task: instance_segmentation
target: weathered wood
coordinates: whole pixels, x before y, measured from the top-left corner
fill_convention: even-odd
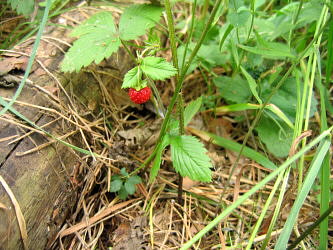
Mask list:
[[[28,236],[28,249],[45,249],[50,242],[55,238],[67,215],[75,204],[77,197],[75,186],[71,181],[71,177],[77,165],[81,164],[77,153],[60,143],[53,144],[37,152],[18,157],[17,154],[31,149],[48,141],[45,136],[35,133],[9,146],[8,141],[1,141],[1,139],[18,134],[23,135],[24,131],[14,124],[10,124],[8,121],[0,120],[0,173],[11,189],[17,199],[26,221]],[[20,233],[13,205],[3,187],[0,184],[0,205],[5,206],[6,210],[0,207],[0,249],[23,249]],[[89,72],[79,74],[65,75],[62,80],[67,84],[67,89],[77,96],[84,105],[89,106],[89,102],[95,103],[97,109],[102,97],[99,84]],[[54,120],[54,117],[35,108],[15,104],[14,107],[25,116],[40,126]],[[26,86],[19,98],[22,102],[43,106],[50,106],[50,102],[44,94],[30,86]],[[120,77],[128,66],[129,59],[120,54],[116,57],[121,59],[112,61],[112,67],[121,66],[112,72]],[[30,78],[38,85],[47,86],[54,86],[53,78],[31,74]],[[71,130],[70,126],[64,131],[61,122],[55,122],[45,130],[55,135],[62,135]],[[108,89],[120,89],[119,80],[113,80],[109,77],[107,82],[103,82]],[[8,89],[0,88],[0,96],[11,98],[15,89]],[[48,68],[57,68],[61,57],[53,57],[53,63],[48,62]],[[78,142],[76,146],[85,146]]]

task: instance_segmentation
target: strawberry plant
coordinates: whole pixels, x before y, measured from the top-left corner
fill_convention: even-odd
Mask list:
[[[176,171],[180,176],[180,183],[183,176],[187,176],[194,180],[206,182],[211,181],[211,171],[212,165],[203,144],[193,136],[184,135],[184,127],[191,119],[199,109],[201,105],[201,98],[187,106],[184,112],[181,92],[184,76],[198,51],[213,19],[221,0],[217,4],[204,33],[201,37],[201,42],[195,44],[184,68],[179,69],[175,44],[174,29],[169,1],[166,1],[165,9],[168,17],[168,24],[170,35],[171,48],[173,53],[173,65],[161,57],[154,56],[159,49],[158,45],[158,38],[151,32],[145,49],[135,57],[129,48],[126,41],[135,39],[144,34],[158,23],[164,8],[150,4],[132,5],[124,10],[117,28],[110,12],[102,12],[95,14],[71,32],[71,36],[78,38],[66,54],[61,66],[62,71],[67,72],[77,71],[93,63],[97,64],[115,52],[123,45],[137,65],[126,73],[123,80],[122,88],[127,89],[130,100],[138,104],[143,104],[151,99],[151,88],[153,92],[153,101],[157,100],[157,106],[163,106],[160,100],[158,89],[155,85],[154,81],[163,81],[175,76],[177,81],[177,87],[166,113],[161,113],[164,119],[157,144],[153,153],[146,161],[144,165],[134,170],[136,172],[153,160],[153,165],[150,176],[150,182],[155,178],[160,167],[162,155],[165,148],[170,145],[173,164]],[[111,182],[111,192],[119,192],[122,198],[132,193],[126,189],[126,183],[122,186],[120,176],[115,176]],[[176,101],[178,106],[176,114],[171,115]],[[181,187],[179,193],[181,197]]]
[[[94,15],[72,31],[71,35],[78,38],[66,54],[61,66],[64,72],[78,71],[92,63],[99,63],[122,47],[127,51],[136,65],[124,75],[122,87],[130,95],[128,100],[140,105],[152,101],[163,120],[158,139],[153,151],[146,160],[131,173],[122,170],[121,175],[112,176],[110,191],[117,192],[122,199],[135,192],[136,174],[151,163],[149,182],[153,182],[158,175],[165,150],[169,147],[173,167],[179,175],[179,203],[182,195],[182,177],[188,177],[195,181],[208,182],[212,180],[212,164],[203,143],[196,137],[185,134],[185,127],[201,108],[217,116],[230,112],[238,112],[232,122],[246,121],[247,131],[240,144],[234,141],[203,131],[198,134],[214,144],[239,153],[230,168],[227,186],[231,183],[231,179],[242,155],[273,171],[229,206],[181,249],[187,249],[261,188],[276,178],[274,186],[258,219],[253,228],[247,249],[251,248],[258,231],[264,220],[276,192],[279,192],[266,237],[262,244],[262,250],[267,247],[277,221],[287,187],[290,172],[295,170],[298,181],[293,183],[300,194],[295,201],[291,214],[278,241],[278,249],[285,249],[299,210],[313,184],[322,164],[321,180],[321,215],[326,213],[329,202],[329,136],[333,128],[328,128],[326,113],[331,107],[328,100],[330,76],[326,76],[326,85],[322,84],[322,64],[326,65],[325,71],[331,76],[333,60],[332,51],[333,29],[332,20],[328,22],[333,5],[326,0],[279,3],[279,10],[270,9],[274,4],[273,0],[266,6],[266,1],[228,1],[222,6],[222,0],[212,1],[190,1],[192,5],[192,18],[175,23],[169,0],[165,0],[163,6],[150,4],[136,4],[125,8],[118,25],[114,21],[111,12],[101,12]],[[200,72],[207,85],[207,96],[202,96],[185,106],[183,98],[184,81],[187,75]],[[168,81],[172,76],[175,83],[174,92],[166,109],[161,101],[159,83],[163,81]],[[321,135],[308,144],[305,138],[312,117],[319,121]],[[160,37],[153,30],[158,25],[165,31],[167,26],[169,48],[160,48]],[[145,34],[149,36],[142,47],[133,46],[136,51],[132,54],[131,41]],[[321,246],[327,245],[328,220],[321,227]],[[274,159],[287,158],[279,167],[259,151],[261,150]],[[172,54],[172,62],[168,62],[159,52],[169,49]],[[305,153],[320,142],[316,153],[305,158]],[[315,100],[314,86],[318,89],[321,100],[319,110],[319,102]],[[319,55],[326,49],[327,45],[327,61],[321,61]],[[306,177],[304,167],[309,157],[311,160]],[[255,150],[248,148],[248,142],[251,137]],[[187,31],[184,36],[176,36],[176,31]],[[166,23],[160,22],[163,13],[166,18]],[[294,151],[301,140],[298,153]],[[196,16],[197,8],[203,12]],[[225,14],[223,22],[218,17]],[[329,31],[326,36],[324,31]]]

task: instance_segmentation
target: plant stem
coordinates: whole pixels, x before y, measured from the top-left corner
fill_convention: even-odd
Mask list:
[[[167,109],[166,115],[161,127],[160,133],[154,150],[155,151],[158,146],[161,142],[166,132],[167,126],[174,106],[178,98],[178,94],[181,90],[186,73],[196,55],[202,44],[210,28],[210,26],[214,20],[217,10],[223,0],[218,0],[215,4],[210,17],[200,38],[190,56],[179,77],[177,80],[177,83],[175,91],[172,97],[169,105]],[[169,34],[174,66],[178,69],[177,51],[176,47],[174,27],[172,26],[173,22],[169,22],[169,20],[173,20],[172,17],[171,9],[169,0],[165,0],[165,5],[168,22]]]
[[[177,104],[177,109],[179,120],[179,133],[180,135],[184,135],[185,134],[184,121],[184,114],[183,99],[182,92],[179,92],[179,96]],[[179,178],[178,187],[178,202],[181,206],[183,203],[182,195],[183,191],[182,187],[183,185],[183,178],[179,173],[178,176],[178,180]]]

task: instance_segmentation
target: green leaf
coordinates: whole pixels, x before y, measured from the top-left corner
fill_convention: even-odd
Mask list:
[[[259,96],[257,90],[257,84],[256,82],[248,72],[241,66],[240,67],[240,68],[243,74],[247,80],[249,84],[250,89],[255,98],[257,99],[258,103],[262,104],[262,101]]]
[[[142,72],[138,66],[135,67],[127,72],[124,77],[124,80],[121,88],[135,88],[135,86],[137,86],[141,80],[142,74]]]
[[[244,103],[248,101],[252,95],[248,83],[244,80],[238,75],[237,74],[234,78],[223,76],[218,77],[213,80],[215,84],[219,90],[221,96],[227,100],[228,102],[235,103]]]
[[[128,196],[128,192],[126,190],[124,184],[119,191],[118,194],[118,195],[121,200],[125,200]]]
[[[128,182],[134,184],[134,185],[137,184],[141,183],[142,181],[140,177],[136,175],[132,176],[128,179],[127,183]]]
[[[277,92],[271,99],[270,102],[275,105],[293,122],[296,116],[297,96],[297,92],[296,81],[293,77],[287,79]],[[270,95],[272,86],[270,84],[264,83],[262,86],[262,92],[261,97],[263,101]],[[317,109],[316,107],[318,103],[314,95],[312,95],[310,113],[310,117],[313,116]],[[301,86],[301,94],[303,91],[303,86]]]
[[[126,170],[127,169],[123,167],[122,169],[121,167],[120,174],[125,177],[129,176],[129,175]]]
[[[136,188],[135,184],[132,183],[127,180],[124,185],[126,192],[131,195],[135,193],[136,189]]]
[[[261,141],[267,146],[267,149],[277,157],[286,157],[289,153],[292,142],[293,134],[293,130],[284,123],[274,120],[264,115],[261,119],[257,127],[256,126],[256,131],[257,131]]]
[[[275,164],[262,154],[261,154],[250,148],[246,146],[245,146],[242,151],[242,155],[251,159],[255,161],[265,167],[269,169],[273,170],[277,168]],[[236,142],[219,136],[214,134],[208,133],[204,131],[199,131],[203,134],[209,136],[212,140],[211,142],[222,147],[233,151],[238,153],[241,151],[242,145]]]
[[[304,180],[303,185],[301,189],[298,193],[298,195],[289,214],[286,222],[276,244],[275,249],[287,249],[287,245],[293,228],[295,223],[296,223],[299,212],[305,200],[315,181],[319,171],[322,166],[322,163],[326,154],[330,147],[331,143],[329,139],[326,139],[321,142],[319,146],[315,156],[311,163],[309,170]]]
[[[143,4],[142,5],[138,4],[139,5],[132,5],[125,9],[120,19],[119,26],[119,30],[121,39],[126,40],[134,40],[140,36],[145,34],[146,30],[151,28],[155,26],[155,25],[159,20],[164,8],[153,5]]]
[[[288,46],[284,44],[275,42],[270,42],[265,46],[263,46],[251,47],[239,44],[238,45],[240,48],[251,53],[262,55],[264,58],[273,59],[283,59],[287,57],[291,58],[295,58],[295,55],[293,54]]]
[[[152,169],[151,167],[149,182],[152,183],[156,177],[160,168],[161,160],[164,149],[170,144],[169,136],[167,133],[163,138],[162,142],[159,144],[157,150],[155,158],[153,164]]]
[[[116,192],[120,190],[123,185],[123,184],[122,180],[118,179],[114,180],[113,180],[110,185],[110,192]]]
[[[188,176],[190,179],[205,182],[211,182],[211,171],[212,165],[210,159],[206,154],[207,150],[205,149],[203,144],[195,137],[191,136],[182,135],[182,136],[170,136],[171,150],[171,154],[173,165],[176,171],[182,176]]]
[[[61,65],[61,71],[68,72],[79,71],[83,67],[87,66],[93,62],[97,64],[105,58],[110,57],[113,53],[117,51],[120,45],[120,40],[117,34],[113,20],[112,14],[109,12],[100,12],[90,18],[74,30],[71,34],[73,36],[79,36],[80,38],[73,43],[73,45],[65,55],[65,57]]]
[[[230,13],[227,15],[227,19],[233,26],[238,27],[242,27],[246,25],[251,15],[250,10],[249,10],[242,6],[235,12]]]
[[[171,64],[167,62],[164,58],[158,57],[149,56],[144,58],[143,59],[141,63],[141,68],[144,73],[149,77],[154,80],[164,80],[173,76],[177,73],[177,70]]]
[[[8,0],[8,3],[10,3],[12,9],[16,11],[18,14],[22,14],[26,17],[27,17],[32,13],[34,9],[34,5],[35,1],[33,0]]]
[[[199,110],[202,104],[202,97],[200,97],[193,101],[187,105],[184,111],[184,126],[186,126],[191,120],[194,116]]]

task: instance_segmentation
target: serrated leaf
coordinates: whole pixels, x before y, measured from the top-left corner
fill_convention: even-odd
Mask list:
[[[145,74],[149,77],[154,80],[164,80],[173,76],[177,73],[177,70],[168,62],[163,58],[159,57],[148,56],[150,57],[144,57],[141,63],[141,68],[144,73]]]
[[[166,147],[170,144],[169,135],[166,134],[163,138],[163,139],[160,145],[158,146],[155,158],[153,164],[152,169],[151,167],[149,182],[152,183],[156,177],[158,172],[160,168],[161,161],[163,152]]]
[[[142,73],[142,72],[138,66],[135,67],[127,72],[124,77],[124,80],[121,88],[133,88],[141,81]]]
[[[110,192],[116,192],[120,190],[123,184],[122,180],[118,179],[111,181],[110,188]]]
[[[254,97],[257,99],[258,103],[262,104],[262,101],[259,96],[257,90],[257,84],[256,82],[248,72],[241,66],[240,67],[240,68],[243,74],[247,80],[249,84],[250,89]]]
[[[131,183],[135,185],[141,183],[142,181],[140,177],[136,175],[132,176],[126,181],[130,183]]]
[[[187,105],[184,111],[184,126],[185,126],[191,121],[194,116],[199,110],[202,104],[202,97],[200,97],[193,101]]]
[[[135,193],[136,189],[136,188],[135,184],[132,183],[127,180],[124,185],[126,192],[131,195]]]
[[[73,43],[73,45],[65,55],[63,62],[61,64],[61,70],[65,72],[69,72],[78,71],[83,67],[87,66],[93,62],[97,64],[101,62],[104,59],[111,56],[115,52],[117,51],[120,45],[120,40],[117,34],[111,13],[107,12],[102,12],[93,16],[81,25],[72,31],[71,36],[80,36],[80,38]]]
[[[127,196],[128,198],[128,193],[125,188],[124,185],[123,185],[120,190],[119,189],[118,195],[121,200],[126,200]]]
[[[206,154],[207,150],[205,149],[203,144],[195,137],[191,136],[181,135],[183,136],[170,136],[171,150],[171,154],[173,165],[175,169],[180,175],[184,177],[186,176],[193,180],[205,182],[211,182],[211,171],[212,165],[210,159]]]
[[[132,5],[125,9],[120,19],[119,26],[119,30],[121,39],[126,40],[134,40],[140,36],[145,34],[146,30],[151,28],[155,26],[155,25],[159,20],[163,10],[163,8],[158,6],[153,5],[143,4],[142,5],[138,4],[139,5]]]
[[[16,11],[18,14],[22,14],[27,17],[28,16],[33,12],[34,8],[35,1],[33,0],[8,0],[8,3],[10,3],[12,9]]]

